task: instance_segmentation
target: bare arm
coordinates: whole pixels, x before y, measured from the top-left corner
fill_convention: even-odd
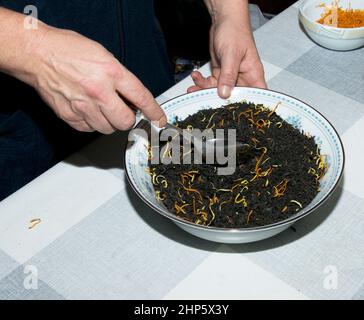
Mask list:
[[[24,15],[0,8],[0,71],[7,73],[34,87],[43,99],[54,111],[61,118],[74,128],[81,131],[97,131],[108,134],[117,129],[124,130],[130,128],[135,120],[134,114],[123,99],[127,100],[142,111],[151,120],[159,121],[162,126],[166,121],[164,113],[151,94],[133,74],[117,61],[114,56],[99,44],[75,32],[51,27],[39,21],[37,29],[24,29]]]

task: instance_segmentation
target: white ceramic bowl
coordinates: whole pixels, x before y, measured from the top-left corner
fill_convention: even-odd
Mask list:
[[[286,220],[277,223],[259,227],[243,228],[220,228],[197,225],[181,219],[168,211],[163,204],[156,200],[154,191],[150,176],[145,170],[148,165],[147,154],[145,146],[148,142],[142,136],[131,133],[136,141],[128,143],[125,153],[125,163],[127,177],[132,187],[143,201],[155,210],[155,214],[161,214],[174,222],[184,230],[200,238],[223,243],[243,243],[261,240],[275,235],[291,226],[293,223],[311,213],[330,196],[336,187],[343,172],[344,164],[344,150],[340,139],[336,131],[328,121],[317,111],[303,102],[284,94],[275,91],[243,87],[235,87],[230,100],[224,100],[218,97],[216,89],[208,89],[180,96],[166,102],[162,106],[168,118],[172,122],[177,115],[180,120],[201,109],[216,108],[229,103],[247,100],[257,104],[261,103],[268,107],[273,108],[280,100],[282,104],[277,110],[277,114],[294,126],[303,130],[313,135],[323,154],[327,155],[328,170],[321,182],[320,191],[313,201],[301,211]]]
[[[299,11],[299,19],[307,33],[314,41],[320,45],[329,49],[344,51],[356,49],[364,46],[364,27],[356,28],[339,28],[323,25],[317,22],[316,21],[320,18],[324,8],[316,7],[321,4],[331,5],[332,0],[304,0],[301,4]],[[348,8],[350,3],[353,9],[364,9],[364,0],[341,0],[339,5],[344,8]]]

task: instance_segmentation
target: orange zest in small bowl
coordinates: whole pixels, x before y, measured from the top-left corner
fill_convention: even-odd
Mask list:
[[[364,9],[352,9],[349,4],[349,8],[345,9],[339,6],[339,1],[335,0],[331,6],[327,6],[323,4],[318,7],[324,7],[324,12],[322,13],[321,18],[317,20],[318,23],[329,26],[333,27],[342,28],[355,28],[364,27]]]

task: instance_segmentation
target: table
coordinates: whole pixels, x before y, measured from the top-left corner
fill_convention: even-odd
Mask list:
[[[256,243],[240,245],[224,245],[201,240],[182,231],[171,222],[153,212],[141,202],[126,182],[122,160],[126,133],[119,133],[103,137],[54,167],[0,203],[0,299],[198,299],[229,299],[276,298],[301,299],[364,298],[364,176],[363,172],[364,136],[364,49],[348,52],[335,52],[324,49],[311,42],[299,27],[297,16],[299,2],[295,4],[255,32],[255,38],[264,65],[269,87],[294,96],[314,106],[334,124],[343,140],[346,153],[346,165],[344,177],[332,198],[313,214],[295,224],[292,228],[273,238]],[[185,79],[158,98],[159,103],[185,92],[192,79]],[[28,229],[31,218],[40,218],[42,222],[32,229]],[[204,74],[209,74],[209,64],[201,68]]]

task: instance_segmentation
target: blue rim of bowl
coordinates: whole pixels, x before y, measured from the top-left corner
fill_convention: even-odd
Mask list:
[[[321,27],[328,30],[338,30],[342,31],[351,30],[364,30],[364,25],[363,27],[347,28],[342,28],[325,25],[321,24],[314,20],[313,20],[306,15],[303,9],[306,4],[307,4],[308,0],[306,0],[301,3],[299,7],[299,13],[309,21],[313,23],[317,26]],[[359,37],[357,38],[352,38],[355,39],[359,39],[363,37]]]
[[[281,227],[288,224],[292,224],[297,221],[303,218],[314,211],[330,198],[337,188],[343,176],[345,165],[345,150],[341,139],[336,129],[324,115],[312,106],[301,100],[287,94],[278,91],[253,87],[247,87],[237,86],[234,88],[241,88],[262,90],[286,96],[292,99],[296,100],[312,109],[320,115],[328,124],[335,133],[338,139],[342,154],[343,157],[341,169],[339,176],[335,184],[331,188],[329,192],[314,206],[305,212],[298,212],[297,214],[278,222],[261,226],[238,228],[224,228],[209,226],[198,225],[194,223],[178,217],[169,211],[167,213],[156,206],[147,199],[144,196],[134,185],[131,178],[130,178],[127,164],[125,167],[125,171],[128,182],[134,191],[150,208],[176,223],[180,223],[190,227],[205,231],[207,231],[237,233],[245,233],[257,231],[261,231]],[[185,93],[170,99],[161,104],[161,107],[171,101],[184,96],[194,94],[192,93]],[[124,160],[126,164],[127,150],[132,142],[129,140],[124,149]],[[200,89],[198,92],[212,90],[216,90],[216,88]],[[139,123],[133,128],[138,128]]]

